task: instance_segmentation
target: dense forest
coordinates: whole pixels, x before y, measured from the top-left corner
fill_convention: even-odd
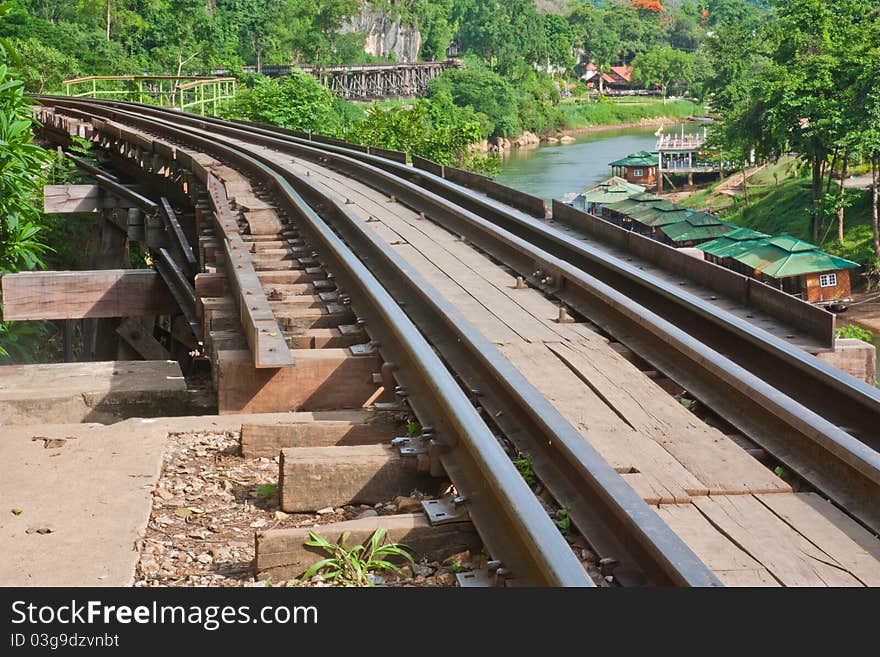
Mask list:
[[[349,64],[375,59],[363,50],[365,34],[357,31],[356,16],[380,16],[400,29],[419,32],[419,59],[444,59],[449,42],[455,41],[461,50],[478,56],[499,74],[509,75],[535,64],[573,70],[579,55],[601,67],[628,62],[657,48],[667,47],[696,56],[708,33],[727,23],[758,24],[764,9],[745,0],[668,0],[665,5],[657,0],[558,3],[552,6],[564,13],[539,13],[533,0],[486,2],[479,0],[12,0],[0,31],[25,57],[22,70],[30,89],[55,87],[63,78],[89,74],[204,72],[212,67],[275,64]]]

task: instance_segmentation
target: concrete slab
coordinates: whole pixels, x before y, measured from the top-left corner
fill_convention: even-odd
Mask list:
[[[160,473],[167,431],[136,421],[128,421],[109,426],[95,424],[57,425],[41,432],[38,427],[5,427],[0,445],[0,546],[0,586],[131,586],[138,553],[136,544],[146,526],[152,506],[152,491]],[[48,526],[52,533],[39,533]]]
[[[186,382],[176,361],[108,361],[103,362],[14,365],[0,367],[0,425],[17,425],[43,423],[88,422],[111,423],[126,417],[168,416],[184,413],[187,402]]]
[[[169,433],[201,431],[239,432],[243,423],[272,425],[312,421],[335,421],[351,418],[353,411],[287,413],[131,419],[108,426],[96,423],[68,424],[41,424],[0,427],[0,541],[0,586],[131,586],[139,553],[137,542],[143,537],[152,509],[152,493],[159,477]],[[42,534],[32,530],[48,526],[52,533]]]

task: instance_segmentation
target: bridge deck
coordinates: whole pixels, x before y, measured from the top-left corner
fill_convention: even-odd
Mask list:
[[[441,227],[400,203],[391,203],[383,193],[313,163],[295,160],[292,167],[316,180],[363,219],[377,218],[368,224],[494,342],[508,358],[580,431],[648,503],[655,505],[662,516],[728,585],[775,586],[805,585],[861,586],[880,577],[880,542],[817,495],[793,493],[788,485],[718,430],[699,420],[585,323],[561,324],[554,321],[559,307],[534,289],[515,289],[512,273]]]

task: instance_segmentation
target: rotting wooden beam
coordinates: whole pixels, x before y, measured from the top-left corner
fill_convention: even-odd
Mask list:
[[[110,269],[112,270],[24,272],[3,275],[1,279],[3,298],[3,319],[9,321],[75,319],[164,315],[179,312],[177,306],[160,276],[153,269],[143,270]]]
[[[152,319],[147,323],[141,318],[126,318],[116,329],[116,333],[142,358],[146,360],[171,360],[171,356],[167,349],[157,340],[152,336]]]
[[[207,186],[215,216],[215,231],[225,237],[222,246],[230,290],[238,305],[241,324],[251,349],[253,363],[256,368],[276,368],[294,365],[293,355],[289,349],[253,265],[250,253],[239,235],[237,223],[230,209],[224,185],[213,174],[207,174]]]
[[[398,450],[388,445],[374,444],[370,445],[286,448],[281,450],[279,466],[279,501],[281,509],[286,512],[311,512],[328,507],[336,507],[349,504],[373,504],[409,494],[430,482],[430,476],[419,471],[416,457],[402,457]]]
[[[308,410],[360,408],[375,394],[377,387],[373,380],[373,374],[381,370],[381,362],[376,355],[353,356],[349,349],[298,349],[290,351],[296,367],[268,368],[255,368],[250,352],[237,350],[219,351],[217,355],[218,405],[220,414],[247,412],[251,413]]]
[[[47,185],[43,187],[44,195],[43,212],[48,213],[75,213],[82,212],[86,213],[93,212],[106,208],[117,207],[134,207],[134,204],[110,197],[97,185],[71,185]]]
[[[264,457],[275,458],[283,448],[317,446],[336,446],[374,444],[389,442],[401,432],[400,420],[392,413],[387,413],[363,410],[351,410],[346,417],[345,412],[339,412],[339,419],[335,420],[286,422],[273,424],[243,423],[241,429],[241,448],[243,456],[250,458]]]

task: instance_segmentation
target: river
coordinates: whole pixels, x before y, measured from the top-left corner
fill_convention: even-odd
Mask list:
[[[654,150],[657,139],[654,126],[601,131],[578,136],[573,144],[544,144],[530,148],[513,149],[502,159],[502,171],[495,179],[500,183],[547,200],[559,198],[570,192],[579,192],[611,176],[610,162],[641,150]],[[681,130],[683,125],[686,133],[701,131],[705,124],[695,123],[667,126],[666,131]]]

